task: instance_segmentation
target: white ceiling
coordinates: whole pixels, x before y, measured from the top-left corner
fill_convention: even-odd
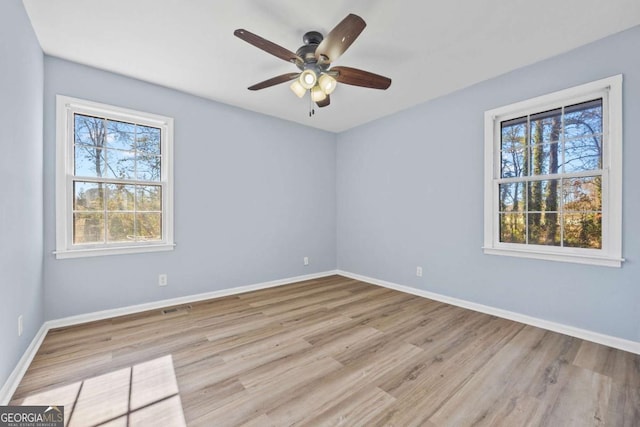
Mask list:
[[[295,0],[242,0],[226,1],[204,0],[23,0],[43,50],[47,54],[144,80],[221,102],[333,132],[339,132],[412,106],[640,24],[640,0],[434,0],[366,0],[306,2]],[[272,56],[233,36],[234,29],[244,28],[294,52],[302,45],[302,35],[311,29],[325,34],[349,13],[359,14],[368,25],[347,52],[332,65],[345,65],[388,76],[394,81],[387,91],[340,85],[332,95],[330,107],[316,110],[315,117],[308,117],[308,96],[298,100],[286,83],[256,92],[246,90],[248,86],[274,76],[298,70],[294,65]]]

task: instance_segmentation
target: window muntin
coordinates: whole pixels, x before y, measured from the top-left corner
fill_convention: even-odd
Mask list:
[[[485,113],[485,237],[484,252],[488,254],[514,256],[611,266],[621,266],[622,155],[622,76],[619,75],[491,110]]]
[[[58,258],[173,249],[172,210],[172,119],[164,117],[66,97],[58,96],[58,125],[57,208],[58,221],[56,254]]]

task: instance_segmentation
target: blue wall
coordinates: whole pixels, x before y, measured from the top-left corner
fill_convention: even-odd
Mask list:
[[[46,300],[45,317],[51,319],[171,298],[336,269],[335,208],[335,135],[203,99],[165,88],[51,57],[45,57],[44,120],[44,167],[45,185],[44,256]],[[175,118],[175,250],[171,252],[56,260],[52,252],[55,248],[54,182],[55,164],[55,94],[60,94],[169,116]],[[158,273],[168,273],[169,286],[161,288],[157,285]],[[303,256],[310,257],[310,266],[303,267]]]
[[[43,323],[42,251],[43,191],[42,119],[43,55],[21,1],[17,0],[2,0],[0,6],[0,241],[0,385],[4,384],[16,364]],[[20,338],[17,334],[17,318],[21,313],[24,317],[24,333]]]
[[[631,340],[640,341],[640,190],[640,168],[636,167],[640,160],[640,62],[640,26],[542,62],[515,71],[341,134],[337,137],[337,205],[338,267],[343,270]],[[620,73],[624,74],[624,129],[623,255],[627,260],[621,269],[484,255],[481,248],[483,244],[483,115],[485,110]],[[424,268],[423,278],[415,277],[416,265]]]

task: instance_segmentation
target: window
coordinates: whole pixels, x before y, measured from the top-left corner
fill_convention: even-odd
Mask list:
[[[620,267],[621,261],[622,135],[622,75],[612,77],[485,112],[485,237],[484,252],[488,254],[524,257]]]
[[[67,97],[58,95],[57,100],[57,150],[56,183],[57,258],[66,258],[168,250],[173,249],[172,188],[173,119],[155,115]]]

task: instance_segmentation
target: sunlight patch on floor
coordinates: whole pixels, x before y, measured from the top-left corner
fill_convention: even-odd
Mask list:
[[[139,425],[186,426],[173,365],[172,355],[162,357],[43,392],[26,397],[21,405],[48,405],[55,404],[65,407],[65,426],[134,426]]]

